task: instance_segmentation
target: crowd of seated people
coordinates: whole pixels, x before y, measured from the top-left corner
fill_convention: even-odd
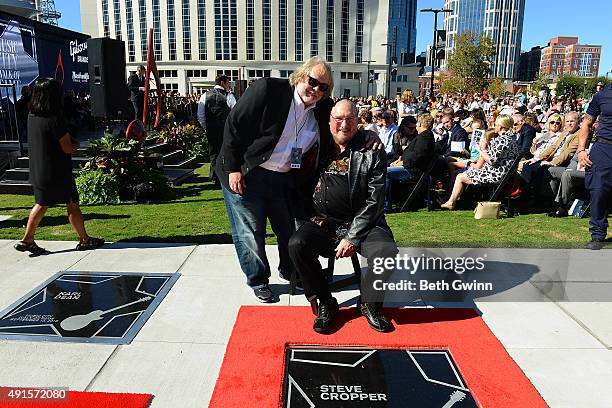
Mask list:
[[[431,174],[437,192],[442,192],[445,186],[446,194],[441,193],[437,201],[442,209],[454,209],[466,185],[497,186],[510,170],[517,157],[521,159],[511,185],[512,197],[525,201],[527,211],[544,210],[554,217],[565,216],[577,194],[583,190],[584,172],[577,164],[578,131],[583,108],[587,105],[588,100],[561,98],[553,98],[522,91],[513,96],[496,98],[483,94],[458,96],[447,94],[429,98],[417,97],[408,89],[391,101],[382,97],[352,98],[359,109],[359,127],[378,133],[388,156],[385,209],[391,212],[398,190],[412,187],[435,157],[436,161]]]

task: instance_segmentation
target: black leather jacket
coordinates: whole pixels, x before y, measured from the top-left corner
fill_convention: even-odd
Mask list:
[[[383,149],[378,150],[366,149],[365,144],[365,132],[360,129],[346,147],[350,150],[349,173],[350,202],[354,216],[347,233],[344,238],[357,247],[366,236],[371,229],[378,226],[388,229],[384,215],[384,198],[386,171],[387,165],[386,154]],[[317,178],[324,171],[328,161],[322,158],[317,174]],[[315,211],[311,210],[311,216]],[[302,223],[298,221],[298,225]]]

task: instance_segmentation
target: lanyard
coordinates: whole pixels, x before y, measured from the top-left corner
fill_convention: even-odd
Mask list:
[[[297,105],[295,101],[295,100],[292,101],[293,107],[294,120],[295,142],[295,147],[299,147],[298,140],[298,138],[299,134],[305,125],[308,119],[307,114],[308,116],[308,112],[305,112],[304,117],[305,115],[305,119],[299,129],[298,130],[297,109]]]

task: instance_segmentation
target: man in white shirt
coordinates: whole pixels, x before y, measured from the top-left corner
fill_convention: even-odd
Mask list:
[[[387,110],[383,112],[381,116],[382,122],[382,126],[379,127],[379,131],[378,135],[382,142],[388,157],[393,153],[393,135],[397,132],[398,127],[394,120],[393,112]]]

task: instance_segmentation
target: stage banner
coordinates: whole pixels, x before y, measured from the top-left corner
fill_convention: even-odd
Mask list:
[[[0,13],[0,83],[16,84],[17,99],[20,99],[22,87],[31,85],[38,77],[52,77],[62,82],[65,90],[72,90],[77,94],[81,92],[89,93],[88,74],[87,46],[86,41],[90,36],[6,13]]]

